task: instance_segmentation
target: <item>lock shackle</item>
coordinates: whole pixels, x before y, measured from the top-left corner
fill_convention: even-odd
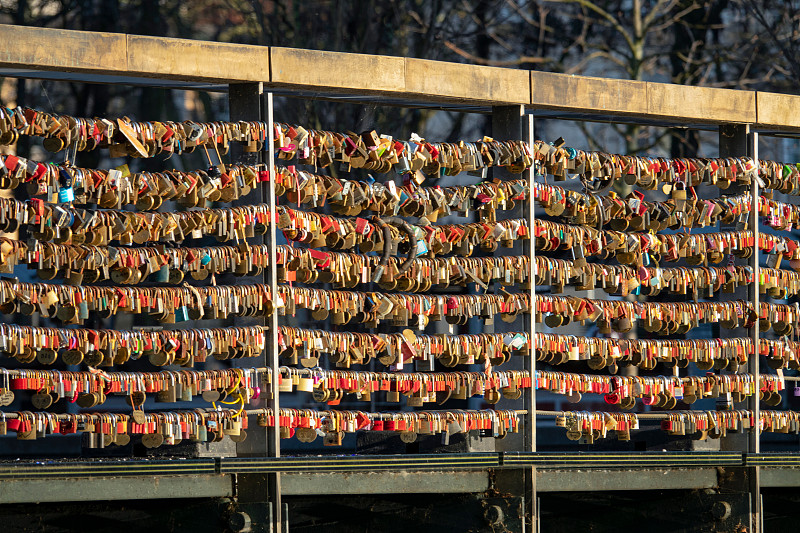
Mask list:
[[[382,230],[384,238],[384,247],[383,254],[379,266],[387,267],[391,253],[391,247],[387,244],[391,242],[391,232],[390,225],[393,225],[406,234],[409,238],[410,246],[406,259],[399,267],[399,273],[402,274],[410,268],[415,258],[415,253],[417,246],[417,238],[412,228],[406,221],[399,217],[385,217],[373,216],[372,219]]]

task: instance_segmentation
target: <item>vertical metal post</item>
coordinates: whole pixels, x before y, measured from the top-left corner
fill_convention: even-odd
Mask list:
[[[273,98],[273,93],[269,92],[264,95],[265,101],[262,111],[266,111],[266,121],[270,131],[269,140],[267,165],[270,179],[267,183],[269,207],[269,218],[268,235],[269,255],[268,282],[273,303],[277,302],[279,298],[277,279],[277,245],[275,171],[275,145],[274,138],[275,132]],[[280,457],[280,430],[279,417],[280,409],[278,377],[279,373],[278,329],[279,323],[278,306],[274,305],[273,312],[269,319],[269,333],[268,362],[273,374],[269,406],[272,410],[274,423],[268,432],[268,455],[275,458]],[[283,508],[279,472],[269,475],[269,488],[274,510],[274,531],[282,532]]]
[[[751,264],[753,271],[754,281],[750,288],[752,295],[751,301],[755,311],[760,318],[760,292],[759,288],[760,276],[760,249],[759,245],[760,229],[759,202],[760,192],[758,179],[753,179],[751,186],[751,210],[750,225],[753,233],[754,247]],[[758,390],[760,383],[760,324],[757,318],[751,332],[755,354],[748,359],[748,371],[755,376],[756,392],[751,398],[751,406],[756,424],[750,433],[748,451],[754,453],[760,453],[760,406]],[[757,173],[759,168],[758,132],[750,133],[750,155],[754,161]]]
[[[527,140],[532,146],[533,140],[533,117],[529,117],[525,121],[525,108],[521,104],[510,106],[496,106],[492,108],[492,137],[496,140]],[[523,531],[535,531],[536,513],[535,468],[527,468],[520,470],[503,470],[496,472],[496,482],[499,488],[512,492],[524,494],[525,516],[523,523]],[[535,392],[531,389],[525,389],[521,401],[508,402],[504,408],[516,409],[522,408],[528,411],[523,420],[523,430],[521,435],[509,435],[504,439],[496,443],[496,449],[503,451],[532,451],[536,450],[535,433]],[[534,319],[532,312],[529,321],[520,317],[511,324],[497,324],[497,331],[528,331],[532,338],[533,331],[530,327]],[[533,203],[529,197],[527,207],[522,202],[513,210],[505,214],[505,218],[525,218],[532,225]],[[535,351],[531,350],[531,354],[522,361],[510,361],[507,365],[509,369],[524,369],[532,373],[535,367],[530,365],[535,359]],[[524,245],[518,241],[508,253],[516,255],[527,255],[532,261],[533,255],[533,239]],[[502,169],[493,169],[493,177],[505,180],[522,178],[517,174],[512,174]],[[528,175],[529,183],[532,187],[533,175],[532,170]],[[531,296],[535,288],[535,280],[531,279]]]
[[[267,281],[274,302],[277,302],[279,297],[277,281],[277,245],[275,171],[274,120],[273,111],[273,93],[269,92],[264,95],[265,102],[266,122],[270,129],[267,165],[270,177],[269,181],[265,185],[269,204],[270,222],[268,228],[269,262]],[[269,329],[268,364],[275,374],[271,384],[271,398],[269,404],[275,414],[274,425],[268,439],[268,452],[270,457],[280,457],[280,441],[278,413],[280,408],[277,372],[279,366],[278,334],[279,316],[276,308],[269,319]]]
[[[748,371],[755,376],[756,389],[751,398],[751,407],[755,424],[749,435],[748,451],[752,453],[760,453],[760,400],[759,396],[760,380],[760,313],[760,249],[759,245],[760,229],[759,203],[760,197],[759,180],[754,176],[751,186],[752,204],[750,217],[754,240],[754,248],[752,258],[752,264],[754,280],[751,285],[752,301],[757,317],[751,333],[754,350],[753,356],[748,359]],[[752,467],[748,473],[752,506],[752,529],[754,533],[762,533],[762,500],[760,490],[760,467]],[[750,155],[754,161],[757,177],[760,166],[759,157],[759,139],[757,131],[749,135]]]
[[[536,363],[535,340],[536,333],[535,310],[536,304],[535,255],[535,240],[533,235],[535,223],[535,206],[534,189],[536,172],[533,160],[528,171],[529,191],[527,202],[527,218],[529,229],[529,238],[527,245],[530,268],[529,275],[530,285],[529,294],[531,305],[527,328],[531,344],[526,364],[531,380],[531,386],[524,405],[527,411],[526,428],[526,437],[527,443],[525,451],[532,452],[537,452],[536,405]],[[530,480],[526,485],[530,492],[530,502],[531,529],[532,533],[538,533],[539,515],[538,510],[539,500],[536,487],[536,466],[530,468],[528,475]],[[527,141],[533,159],[535,138],[534,117],[532,113],[527,115],[528,122]]]
[[[277,295],[275,205],[274,175],[273,110],[271,93],[263,94],[263,83],[243,83],[229,85],[229,107],[231,120],[255,121],[266,122],[270,130],[267,150],[270,181],[260,187],[256,187],[247,195],[238,199],[237,206],[269,202],[270,212],[270,223],[264,241],[270,249],[269,264],[260,283],[268,283],[274,303]],[[237,323],[241,325],[257,324],[268,326],[266,351],[257,358],[238,362],[247,366],[268,367],[273,369],[273,379],[270,387],[271,397],[266,404],[275,414],[275,427],[269,427],[259,434],[257,424],[251,424],[251,437],[237,445],[237,456],[280,457],[280,436],[278,428],[279,396],[276,376],[278,352],[277,347],[277,310],[268,319],[260,318],[256,319],[238,318]],[[237,476],[237,495],[242,502],[273,502],[272,531],[282,531],[283,517],[279,474],[249,474]],[[231,160],[239,164],[254,165],[263,162],[263,154],[256,152],[243,153],[239,145],[233,144]],[[249,278],[241,278],[238,283],[247,283]]]
[[[536,363],[535,343],[536,327],[535,317],[536,295],[536,285],[534,276],[536,255],[533,234],[535,222],[535,206],[534,191],[536,170],[533,163],[528,171],[529,191],[527,206],[527,214],[530,236],[528,243],[528,257],[530,265],[529,277],[530,281],[529,295],[531,303],[531,313],[529,314],[527,328],[531,344],[527,365],[532,381],[525,408],[528,412],[526,434],[527,440],[526,451],[535,452],[537,448],[536,415],[536,385],[535,381]],[[532,113],[527,115],[528,123],[528,143],[532,157],[534,153],[534,117]]]
[[[728,475],[720,476],[720,491],[733,495],[738,494],[749,499],[750,516],[742,516],[742,522],[749,522],[751,532],[760,533],[761,513],[760,482],[759,467],[737,467],[724,469]],[[719,132],[720,157],[757,157],[757,135],[750,132],[749,125],[743,124],[720,125]],[[759,263],[760,255],[758,247],[759,224],[758,207],[759,187],[754,179],[750,189],[728,190],[727,194],[751,194],[751,209],[748,229],[753,233],[755,241],[750,265],[753,269],[754,281],[748,288],[747,295],[736,295],[735,298],[747,298],[758,315],[760,311],[759,278]],[[754,413],[756,426],[746,435],[730,436],[720,440],[724,450],[757,453],[760,448],[759,401],[758,390],[755,395],[747,398],[746,408]],[[754,353],[748,356],[747,372],[754,375],[757,383],[760,370],[758,345],[760,337],[758,319],[753,327],[748,333],[754,345]],[[734,334],[741,337],[744,333],[740,330]],[[734,437],[744,437],[740,439]]]

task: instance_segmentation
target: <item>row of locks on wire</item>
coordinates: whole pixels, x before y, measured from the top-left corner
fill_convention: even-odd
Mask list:
[[[758,422],[748,410],[698,412],[678,409],[702,398],[728,398],[733,403],[757,395],[768,405],[779,406],[789,377],[780,373],[755,376],[740,372],[750,357],[765,356],[773,369],[798,368],[796,330],[799,312],[795,304],[705,300],[755,283],[774,299],[784,300],[797,294],[800,251],[789,233],[800,217],[795,206],[773,200],[771,190],[796,195],[799,167],[749,159],[663,159],[579,151],[556,143],[511,141],[431,142],[414,135],[407,142],[374,132],[342,133],[260,122],[136,122],[126,119],[83,119],[18,107],[0,112],[0,144],[13,144],[22,134],[40,138],[49,152],[107,149],[109,156],[149,157],[202,150],[220,163],[197,171],[131,172],[127,166],[104,170],[33,161],[14,155],[0,156],[0,188],[27,190],[28,200],[0,199],[0,264],[11,277],[20,265],[35,270],[42,283],[0,278],[0,311],[55,319],[60,327],[0,325],[0,350],[23,365],[80,365],[81,370],[5,369],[0,404],[12,405],[15,391],[30,395],[35,411],[5,412],[0,429],[28,440],[52,433],[89,433],[91,447],[126,443],[133,434],[149,447],[189,440],[245,439],[249,414],[259,426],[279,426],[281,437],[339,445],[347,432],[390,431],[410,443],[420,435],[478,432],[498,438],[518,429],[522,412],[492,407],[534,388],[562,394],[579,403],[585,394],[601,395],[609,412],[558,412],[554,422],[587,443],[613,434],[626,441],[650,408],[675,411],[656,415],[667,432],[706,438],[760,426],[763,431],[798,431],[797,416],[790,411],[761,411]],[[574,322],[596,323],[600,337],[578,337],[545,332],[455,333],[472,318],[512,323],[526,313],[552,329]],[[681,339],[619,339],[636,326],[651,334],[684,335],[705,322],[738,329],[758,322],[768,338]],[[332,330],[291,327],[185,327],[185,322],[251,316],[293,317],[302,310]],[[110,318],[122,313],[143,314],[177,329],[127,331],[84,327],[92,317]],[[197,363],[259,357],[274,334],[286,367],[195,369]],[[267,165],[228,165],[221,162],[233,142],[252,152],[264,150],[272,138],[279,165],[271,175]],[[258,409],[276,379],[280,393],[306,393],[328,409]],[[502,370],[511,357],[529,357],[532,351],[538,362],[553,366],[583,360],[592,373]],[[90,411],[112,395],[124,396],[129,412],[56,414],[45,411],[64,401]],[[764,190],[756,214],[747,193],[703,200],[698,189],[747,186],[757,179]],[[659,364],[678,369],[689,365],[712,372],[695,376],[619,376],[620,365],[653,371]],[[342,401],[370,401],[376,396],[388,403],[426,410],[379,413],[336,409]],[[219,284],[218,275],[259,276],[274,266],[280,284],[275,294],[267,283]],[[204,406],[192,411],[144,411],[148,395],[164,403],[201,400]],[[266,185],[274,188],[280,203],[225,206]],[[276,265],[270,265],[270,248],[252,241],[267,233],[272,223],[290,244],[276,246]],[[768,259],[757,280],[750,266],[730,263],[730,257],[747,259],[757,245]],[[524,202],[536,202],[547,218],[510,218],[505,214]],[[447,401],[481,396],[489,410],[447,409]],[[603,289],[612,300],[559,295],[567,285],[579,291]],[[529,240],[537,256],[495,254]],[[144,359],[156,368],[151,372],[124,372],[126,362]],[[777,231],[752,239],[751,215]],[[439,187],[438,179],[463,173],[474,183]],[[609,189],[619,180],[640,188],[623,198]],[[490,179],[491,167],[503,167],[520,179]],[[579,180],[580,193],[546,181]],[[473,222],[449,223],[438,220],[449,215],[473,216]],[[427,326],[449,323],[449,334],[426,333]],[[659,294],[685,295],[685,302],[658,302]],[[191,245],[192,239],[215,237],[218,245]],[[550,294],[534,294],[534,286],[550,286]],[[532,167],[538,178],[532,182],[523,173]],[[165,202],[175,202],[181,210],[166,210]],[[706,232],[721,223],[730,230]]]

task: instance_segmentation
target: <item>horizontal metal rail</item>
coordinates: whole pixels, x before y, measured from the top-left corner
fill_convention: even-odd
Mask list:
[[[191,475],[253,473],[312,473],[354,471],[442,471],[529,467],[598,469],[617,468],[666,468],[751,466],[800,467],[800,455],[788,453],[767,453],[666,451],[662,452],[510,452],[408,455],[291,456],[279,457],[176,459],[109,459],[17,461],[0,463],[0,479],[128,476]]]

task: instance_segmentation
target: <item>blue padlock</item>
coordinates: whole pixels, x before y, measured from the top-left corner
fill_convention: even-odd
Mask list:
[[[164,264],[157,272],[156,270],[155,281],[161,283],[167,283],[169,279],[169,267]]]
[[[74,191],[73,187],[60,187],[58,194],[58,199],[59,203],[69,203],[74,201]]]
[[[188,309],[185,305],[180,307],[175,310],[175,322],[180,322],[189,320],[188,313]]]

